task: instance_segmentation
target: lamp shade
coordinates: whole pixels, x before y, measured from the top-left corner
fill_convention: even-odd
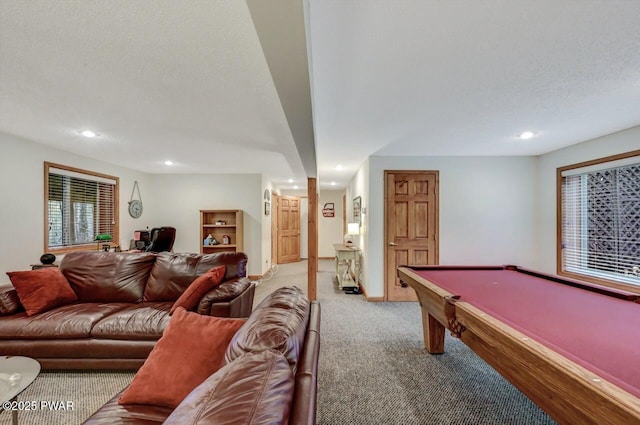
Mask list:
[[[348,223],[347,226],[347,234],[352,235],[358,235],[359,233],[359,224],[357,223]]]

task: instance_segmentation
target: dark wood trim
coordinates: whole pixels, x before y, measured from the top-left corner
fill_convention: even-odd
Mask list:
[[[586,275],[563,271],[562,253],[562,173],[568,170],[596,165],[628,158],[636,156],[640,156],[640,149],[628,152],[609,156],[556,168],[556,272],[558,275],[593,283],[640,294],[640,289],[638,286],[617,281],[593,277]]]
[[[308,178],[308,195],[309,199],[308,212],[308,295],[310,300],[313,301],[317,300],[317,281],[318,259],[318,196],[316,182],[316,178]]]

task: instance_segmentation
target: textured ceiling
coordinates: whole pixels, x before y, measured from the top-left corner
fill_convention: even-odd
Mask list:
[[[0,0],[0,131],[149,173],[262,172],[284,189],[290,177],[304,188],[310,161],[316,161],[320,188],[330,188],[330,180],[343,188],[368,155],[537,155],[640,124],[640,1],[610,0],[456,0],[304,0],[310,83],[306,88],[300,75],[300,13],[289,14],[295,25],[269,25],[268,7],[255,14],[258,0],[241,1],[207,0],[128,0],[100,1]],[[298,0],[274,0],[273,12],[282,23],[284,6]],[[88,127],[101,135],[95,139],[85,139],[77,132]],[[522,141],[516,136],[527,129],[537,133],[532,140]],[[175,161],[171,168],[161,164],[168,159]],[[338,162],[345,168],[336,172]]]
[[[316,142],[320,176],[338,179],[342,173],[335,171],[335,163],[341,162],[350,169],[359,165],[370,155],[537,155],[640,124],[640,1],[535,0],[433,1],[336,1],[312,1],[310,9]],[[516,137],[527,129],[538,134],[526,142]]]
[[[282,180],[293,177],[304,180],[305,175],[246,4],[239,1],[99,1],[1,0],[0,8],[0,131],[146,172],[205,173],[263,173]],[[94,130],[100,137],[93,139],[82,138],[77,132],[86,128]],[[175,163],[171,168],[162,165],[167,158]]]

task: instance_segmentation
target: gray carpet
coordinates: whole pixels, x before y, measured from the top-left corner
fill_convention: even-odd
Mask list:
[[[69,425],[80,424],[108,400],[129,384],[134,375],[130,372],[97,372],[61,371],[59,372],[42,372],[30,387],[25,390],[18,398],[19,401],[34,401],[38,404],[42,401],[69,401],[73,402],[73,411],[51,410],[22,411],[18,413],[18,425]],[[0,425],[11,425],[11,419],[9,412],[0,412]]]
[[[362,295],[347,295],[338,290],[333,261],[320,260],[318,277],[318,293],[322,308],[321,351],[319,379],[318,424],[363,424],[432,424],[436,425],[459,424],[554,424],[552,420],[458,340],[447,337],[445,355],[431,356],[423,350],[420,311],[417,303],[367,303]],[[21,412],[20,425],[58,425],[79,424],[100,406],[129,383],[134,374],[111,372],[106,373],[57,372],[43,374],[20,396],[20,400],[69,400],[74,402],[74,412]],[[262,281],[256,290],[255,305],[278,286],[297,285],[306,291],[306,262],[278,266],[275,273]],[[10,415],[4,411],[0,415],[0,425],[10,425]]]
[[[333,263],[322,261],[319,268],[318,281],[318,297],[322,305],[321,351],[319,381],[318,424],[438,424],[551,424],[556,423],[457,339],[447,336],[445,354],[434,356],[427,353],[423,348],[420,308],[418,303],[367,303],[362,295],[347,295],[338,290]]]

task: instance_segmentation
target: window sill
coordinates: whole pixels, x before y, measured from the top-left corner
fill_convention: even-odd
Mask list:
[[[600,278],[588,275],[564,270],[558,270],[558,275],[591,283],[621,290],[626,291],[637,294],[640,294],[640,286],[632,283],[626,283],[618,281],[608,279]]]
[[[51,247],[45,252],[55,254],[65,254],[70,252],[83,251],[103,251],[102,246],[107,243],[112,249],[120,244],[113,242],[107,242],[97,241],[94,243],[84,245],[80,245],[64,247],[54,248]]]

